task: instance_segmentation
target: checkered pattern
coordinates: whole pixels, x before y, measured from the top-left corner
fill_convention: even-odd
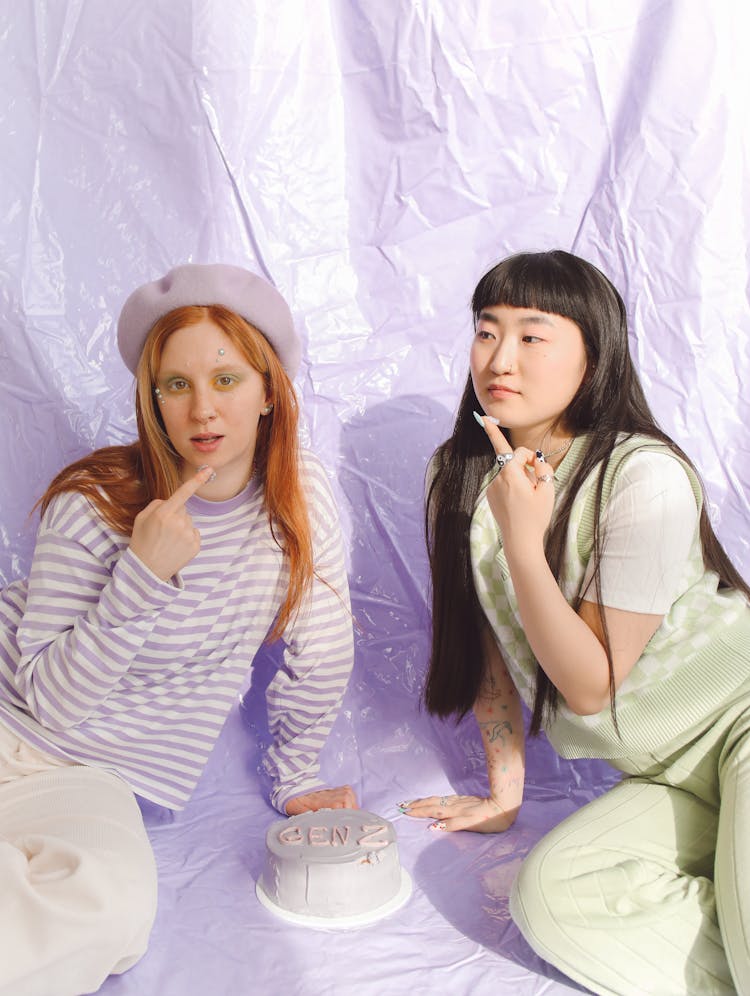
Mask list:
[[[676,600],[617,694],[618,735],[608,709],[594,716],[577,716],[562,702],[546,733],[563,756],[621,757],[668,742],[714,710],[731,693],[750,678],[750,613],[744,596],[734,591],[717,591],[717,576],[704,569],[700,541],[697,532],[679,589],[686,592]],[[532,706],[538,665],[524,635],[500,533],[483,488],[472,521],[469,535],[476,592],[520,695],[527,705]],[[597,470],[584,483],[572,508],[560,588],[568,601],[573,602],[581,586],[592,549]],[[651,449],[672,454],[666,446],[638,436],[622,441],[613,452],[606,475],[602,501],[604,508],[626,458],[636,450]],[[585,437],[577,439],[558,470],[556,504],[584,451]],[[699,481],[690,467],[683,463],[700,507],[702,493]]]

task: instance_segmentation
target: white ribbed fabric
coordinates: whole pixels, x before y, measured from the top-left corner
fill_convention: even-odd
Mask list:
[[[0,996],[74,996],[97,991],[108,975],[129,969],[145,952],[156,909],[156,867],[138,806],[128,786],[114,775],[98,769],[72,765],[32,748],[0,725],[0,895],[2,899],[2,927],[0,931]]]
[[[664,615],[686,590],[685,566],[696,542],[699,514],[690,482],[681,464],[668,453],[636,450],[628,459],[619,474],[602,516],[601,528],[607,539],[601,558],[601,589],[603,605],[626,611]],[[589,584],[594,573],[595,561],[592,557],[584,575],[583,587],[595,601],[595,590]]]
[[[29,581],[17,581],[0,595],[0,722],[45,751],[116,771],[136,792],[162,805],[180,809],[189,797],[231,707],[247,684],[251,662],[272,624],[286,591],[287,575],[280,550],[271,533],[261,493],[252,486],[228,502],[209,502],[193,496],[186,506],[201,534],[201,551],[172,584],[157,579],[128,548],[128,538],[110,530],[80,493],[63,494],[51,504],[41,523]],[[311,518],[316,576],[310,597],[286,633],[285,664],[271,682],[267,694],[270,727],[275,741],[266,762],[274,783],[272,802],[280,811],[291,796],[319,787],[318,756],[338,710],[352,666],[353,642],[346,573],[337,514],[325,472],[316,458],[304,453],[302,467]]]

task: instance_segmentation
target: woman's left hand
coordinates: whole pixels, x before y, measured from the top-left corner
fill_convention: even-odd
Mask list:
[[[513,457],[496,475],[487,489],[487,497],[492,513],[500,528],[504,547],[508,548],[513,543],[543,542],[545,532],[550,523],[554,502],[554,489],[553,472],[547,463],[536,456],[535,452],[524,447],[512,448],[499,428],[484,418],[484,428],[496,454],[513,453]]]
[[[429,828],[444,831],[457,831],[464,830],[485,833],[503,832],[511,826],[518,811],[506,812],[493,798],[458,795],[439,797],[435,796],[411,801],[400,806],[402,812],[409,817],[434,819]]]
[[[319,790],[299,796],[289,801],[285,807],[288,816],[295,816],[310,811],[316,811],[322,809],[358,809],[356,796],[352,788],[347,785],[330,789]]]

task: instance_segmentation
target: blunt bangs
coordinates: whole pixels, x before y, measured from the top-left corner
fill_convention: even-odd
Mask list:
[[[499,306],[527,308],[560,315],[573,321],[583,329],[590,323],[592,308],[601,314],[604,297],[611,297],[609,304],[618,311],[612,286],[595,267],[562,250],[554,250],[540,253],[521,253],[502,261],[485,274],[478,283],[472,299],[472,309],[475,323],[484,308]]]

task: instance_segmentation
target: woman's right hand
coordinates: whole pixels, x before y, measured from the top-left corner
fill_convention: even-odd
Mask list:
[[[405,815],[418,818],[426,818],[434,820],[430,828],[439,831],[458,831],[463,830],[484,833],[495,833],[507,830],[514,822],[518,809],[508,813],[492,798],[461,795],[439,797],[435,796],[403,803],[399,807]]]
[[[135,517],[129,548],[150,571],[163,581],[168,581],[196,556],[200,549],[200,535],[185,507],[187,500],[209,481],[213,473],[212,467],[203,467],[193,477],[184,483],[166,500],[154,499]]]
[[[513,457],[493,478],[486,492],[488,502],[493,515],[499,526],[507,554],[512,544],[520,545],[521,552],[527,549],[529,543],[543,544],[545,534],[550,522],[554,504],[554,487],[552,469],[532,451],[524,447],[513,449],[501,430],[485,416],[481,421],[496,455],[513,453]]]

